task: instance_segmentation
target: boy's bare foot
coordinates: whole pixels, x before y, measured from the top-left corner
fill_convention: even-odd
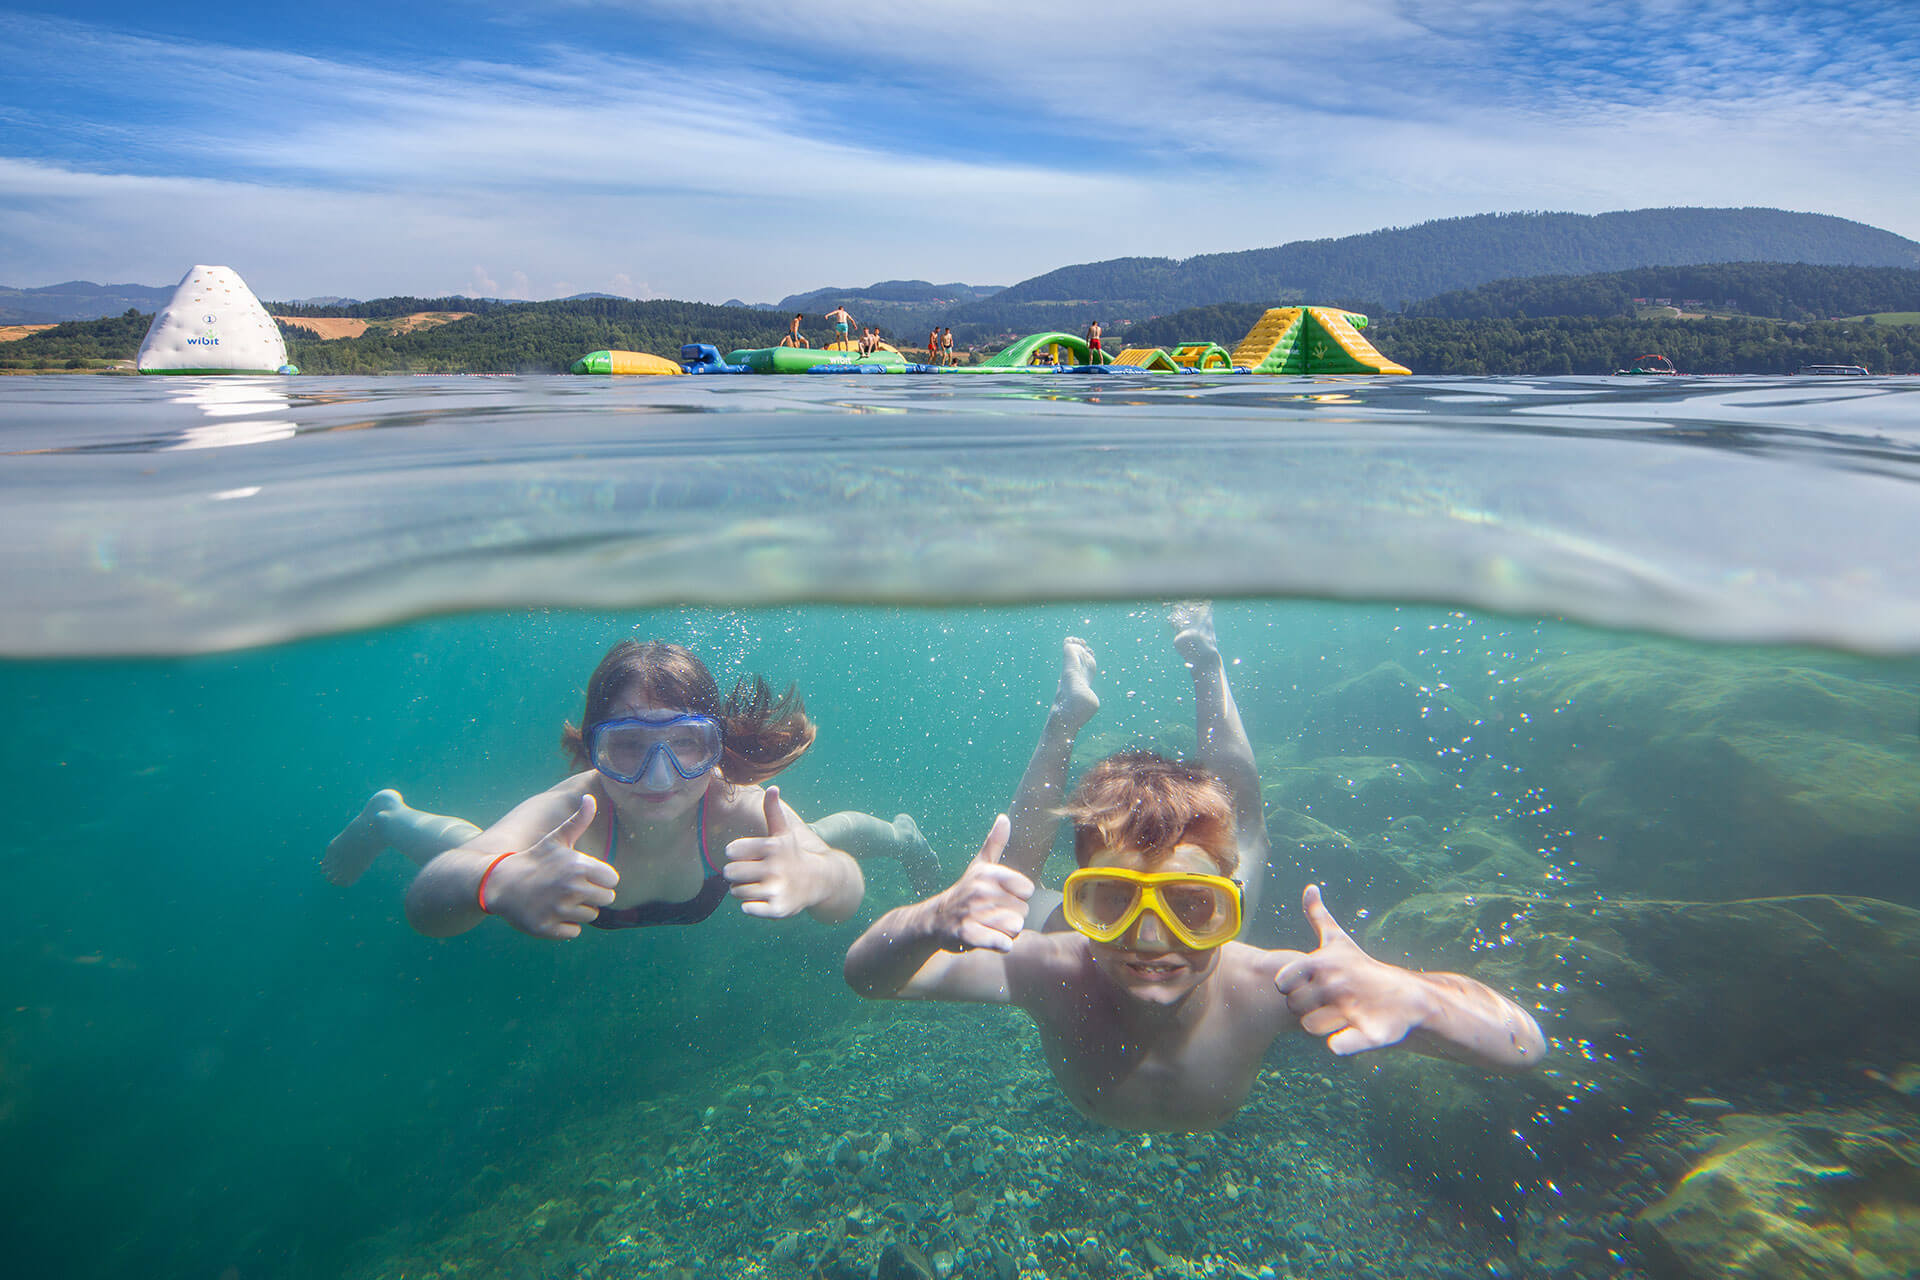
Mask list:
[[[1090,682],[1098,667],[1091,648],[1081,639],[1069,636],[1063,641],[1063,664],[1050,717],[1076,733],[1097,711],[1100,704]]]
[[[1216,663],[1219,656],[1210,601],[1185,601],[1177,603],[1169,610],[1168,623],[1174,630],[1173,644],[1176,650],[1191,666],[1198,667],[1203,663]]]
[[[940,866],[937,856],[910,814],[902,813],[897,815],[892,824],[902,841],[901,863],[914,893],[922,898],[929,897],[945,888],[948,882]]]
[[[357,817],[331,841],[323,858],[322,869],[327,879],[338,886],[348,886],[356,882],[389,843],[381,831],[380,816],[387,812],[404,807],[404,801],[397,791],[386,789],[374,793]]]

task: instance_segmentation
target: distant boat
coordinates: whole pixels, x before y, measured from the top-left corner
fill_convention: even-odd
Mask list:
[[[1796,371],[1797,375],[1836,376],[1869,376],[1869,370],[1863,366],[1855,364],[1808,364],[1802,366]]]
[[[1630,368],[1616,370],[1616,376],[1676,376],[1678,371],[1672,362],[1664,355],[1656,354],[1648,354],[1639,357]]]

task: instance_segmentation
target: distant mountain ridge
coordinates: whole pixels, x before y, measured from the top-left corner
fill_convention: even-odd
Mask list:
[[[170,299],[177,285],[145,286],[130,284],[99,284],[89,281],[76,280],[37,288],[0,287],[0,324],[50,324],[102,318],[120,314],[131,308],[148,313],[156,311]]]
[[[799,309],[814,305],[844,301],[850,306],[855,302],[871,304],[949,304],[980,299],[1001,292],[1005,286],[974,286],[961,283],[935,284],[920,280],[890,280],[863,287],[824,288],[785,297],[777,305],[781,308],[793,307]]]
[[[988,299],[952,310],[948,323],[1023,332],[1084,325],[1089,318],[1117,324],[1183,309],[1232,302],[1332,301],[1390,312],[1438,294],[1517,277],[1625,271],[1640,267],[1758,261],[1853,266],[1920,268],[1920,243],[1843,217],[1760,208],[1724,209],[1673,207],[1585,215],[1566,213],[1502,213],[1443,220],[1344,237],[1188,258],[1125,258],[1064,267],[1017,283]]]
[[[914,330],[932,326],[954,310],[999,294],[1004,286],[978,286],[959,283],[934,284],[923,280],[889,280],[862,287],[825,288],[784,297],[775,309],[788,314],[799,312],[807,316],[810,327],[835,307],[846,306],[858,325],[877,324],[891,330],[895,336],[915,337]]]

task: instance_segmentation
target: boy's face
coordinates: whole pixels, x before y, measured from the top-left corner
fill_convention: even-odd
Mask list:
[[[1127,932],[1110,942],[1086,941],[1095,964],[1123,993],[1147,1003],[1173,1005],[1204,983],[1217,967],[1220,948],[1196,949],[1183,945],[1153,911],[1143,911]],[[1149,867],[1142,852],[1105,850],[1088,858],[1086,866],[1124,868],[1137,871],[1188,872],[1213,876],[1223,875],[1221,864],[1198,845],[1182,844],[1168,857]]]

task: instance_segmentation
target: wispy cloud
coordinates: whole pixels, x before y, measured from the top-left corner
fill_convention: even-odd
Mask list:
[[[1502,208],[1598,210],[1656,204],[1770,204],[1838,213],[1917,233],[1920,18],[1837,6],[1647,2],[1591,9],[1534,0],[1476,0],[1447,7],[1369,0],[1338,5],[1228,1],[1191,16],[1136,2],[1051,14],[997,1],[904,21],[825,22],[815,11],[753,0],[728,6],[726,22],[689,26],[679,5],[605,1],[498,9],[516,40],[464,39],[437,61],[166,40],[100,27],[0,16],[0,73],[25,90],[0,117],[0,280],[26,284],[79,275],[157,281],[223,252],[265,294],[513,289],[516,271],[532,296],[592,288],[720,299],[905,275],[1004,283],[1067,262],[1138,253],[1182,256]]]

